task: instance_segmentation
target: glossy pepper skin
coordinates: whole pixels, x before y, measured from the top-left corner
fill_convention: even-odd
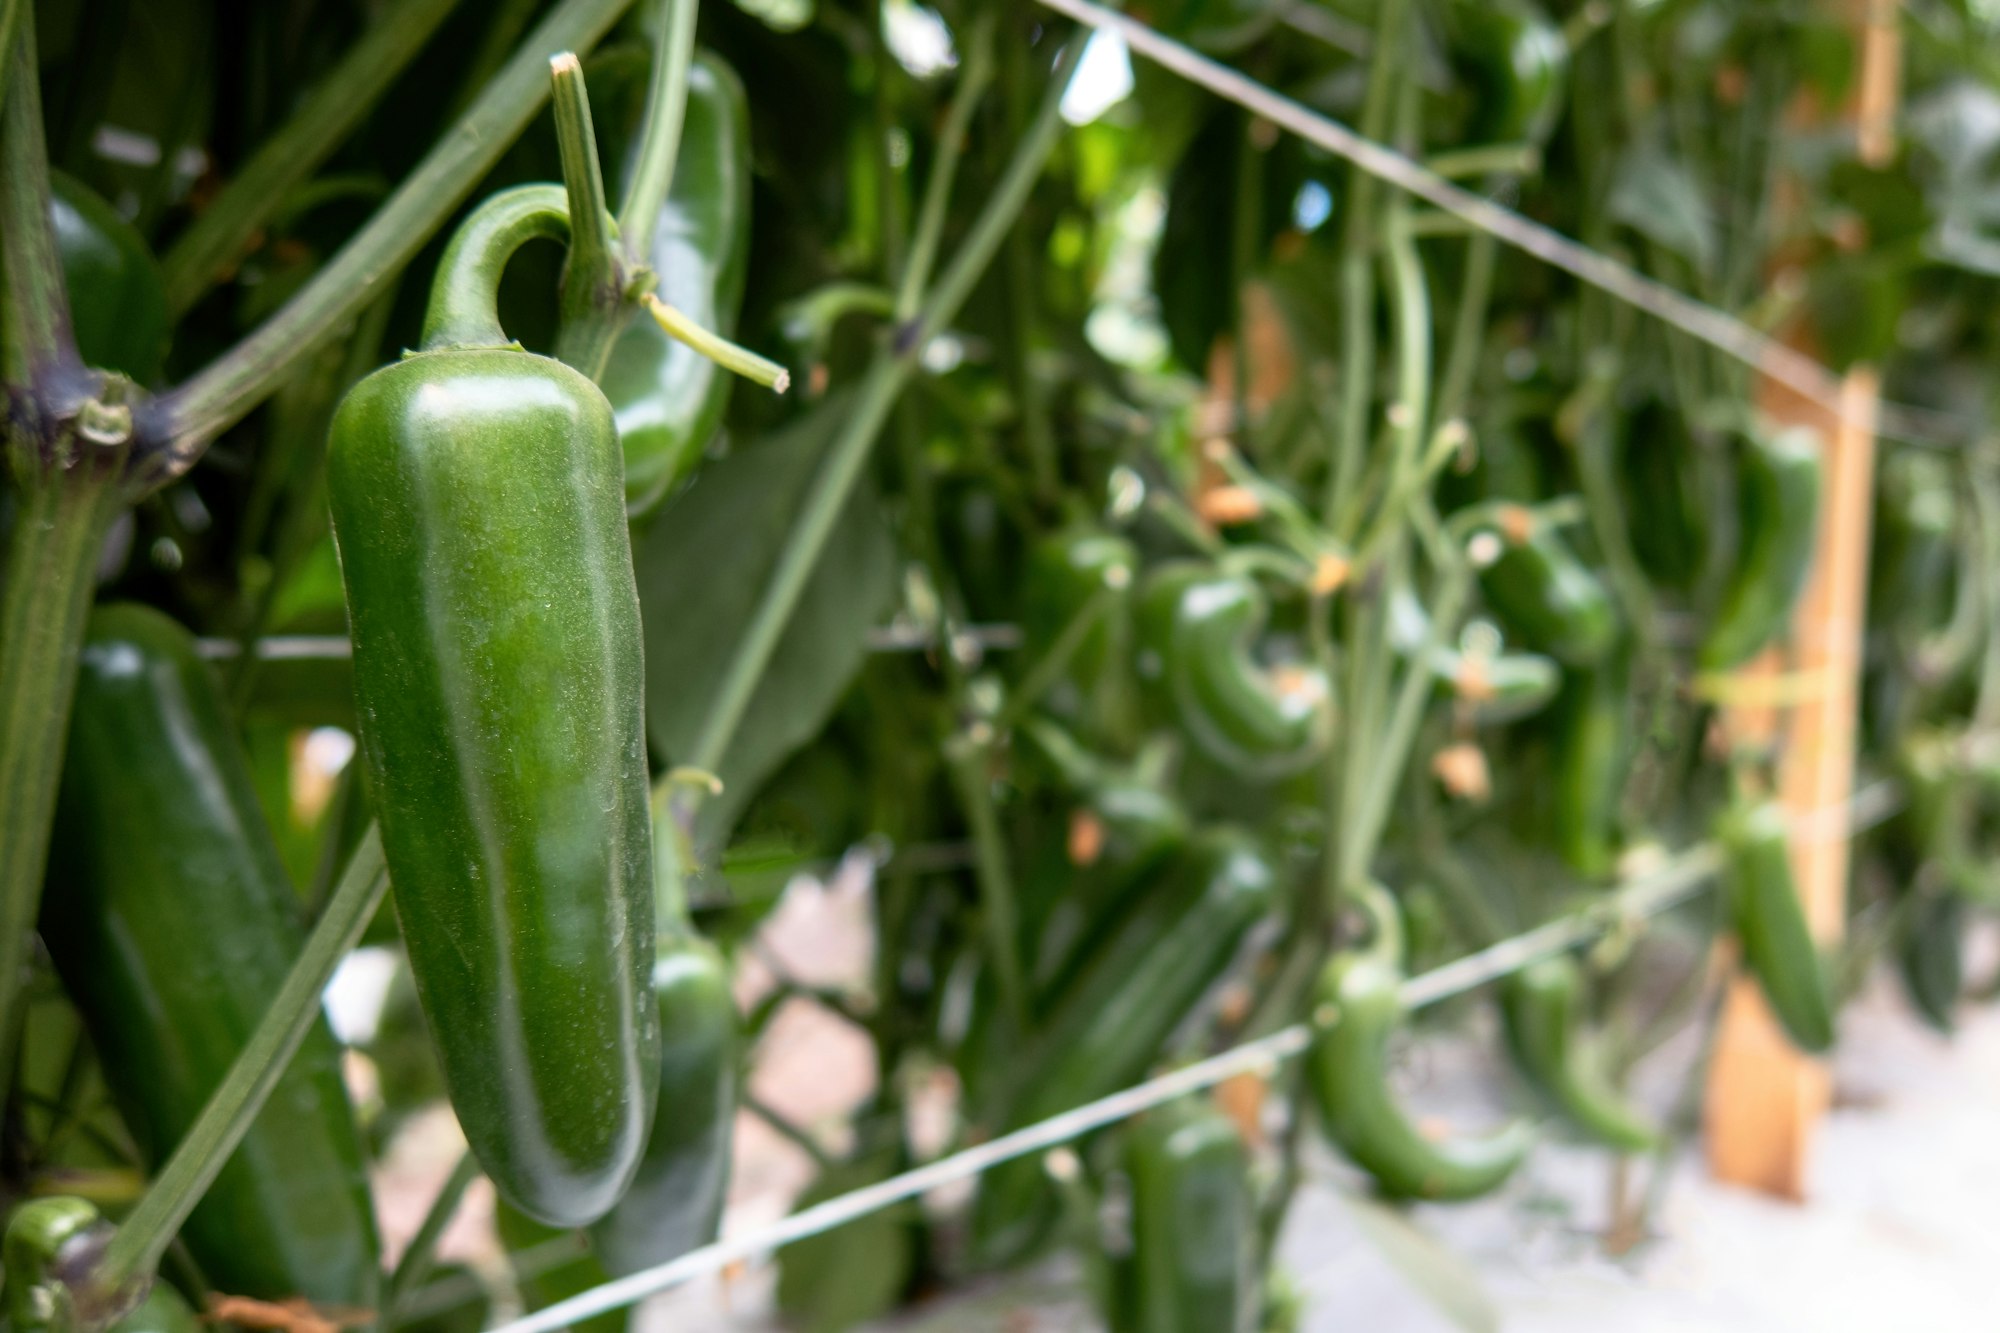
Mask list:
[[[1568,46],[1561,28],[1527,0],[1481,0],[1454,8],[1454,26],[1458,34],[1457,53],[1473,75],[1480,96],[1475,141],[1494,143],[1525,141],[1538,143],[1546,138],[1560,112],[1569,61]]]
[[[1129,709],[1129,678],[1123,672],[1130,635],[1130,602],[1139,562],[1138,551],[1127,538],[1086,525],[1062,529],[1039,541],[1029,553],[1021,618],[1029,661],[1037,661],[1057,647],[1078,616],[1098,605],[1097,619],[1075,645],[1064,671],[1043,696],[1042,707],[1071,727],[1116,731]]]
[[[1388,1042],[1405,1018],[1402,970],[1382,956],[1366,953],[1338,956],[1323,970],[1316,992],[1316,1022],[1321,1022],[1307,1055],[1306,1080],[1323,1128],[1338,1149],[1369,1174],[1388,1197],[1445,1201],[1472,1198],[1497,1189],[1523,1161],[1534,1138],[1531,1129],[1517,1122],[1485,1137],[1434,1141],[1419,1131],[1396,1101],[1389,1085]]]
[[[1131,1252],[1114,1278],[1114,1297],[1105,1313],[1112,1333],[1250,1333],[1258,1327],[1260,1288],[1256,1272],[1257,1214],[1250,1178],[1250,1153],[1233,1121],[1199,1098],[1159,1107],[1131,1126],[1122,1162],[1130,1184]]]
[[[1534,962],[1503,980],[1500,991],[1504,1031],[1517,1066],[1530,1082],[1577,1126],[1596,1140],[1625,1153],[1644,1153],[1660,1145],[1660,1132],[1610,1086],[1584,1046],[1585,980],[1581,969],[1570,955],[1557,955]]]
[[[1630,649],[1622,643],[1591,668],[1565,670],[1561,692],[1554,711],[1552,821],[1556,850],[1578,875],[1597,880],[1613,872],[1618,852],[1618,816],[1631,754]]]
[[[638,1167],[657,1089],[660,1033],[648,986],[654,933],[640,630],[615,427],[603,394],[573,369],[509,345],[493,311],[493,286],[508,254],[531,236],[566,232],[560,188],[530,185],[496,195],[472,215],[448,248],[434,289],[424,348],[360,382],[341,404],[329,435],[328,492],[349,609],[360,737],[411,970],[454,1108],[474,1153],[501,1193],[526,1213],[556,1225],[581,1225],[606,1213]]]
[[[85,1021],[110,1090],[148,1162],[160,1163],[188,1130],[249,1039],[305,941],[296,898],[258,804],[248,767],[191,634],[157,611],[138,605],[110,605],[94,612],[83,648],[40,928],[59,973]],[[330,1029],[317,1022],[237,1149],[191,1215],[181,1235],[217,1290],[274,1300],[301,1295],[320,1305],[374,1309],[378,1292],[378,1245],[361,1148]]]
[[[650,260],[658,278],[655,294],[703,327],[730,337],[742,300],[750,238],[750,140],[745,92],[734,70],[710,52],[699,51],[689,67],[685,116],[673,181],[655,231]],[[626,502],[633,516],[649,513],[691,473],[720,423],[735,376],[664,332],[643,310],[633,317],[613,348],[600,383],[613,408],[623,452]],[[634,129],[625,174],[629,178],[642,135]],[[643,96],[631,99],[635,125],[644,108]]]
[[[1301,770],[1321,752],[1327,740],[1326,681],[1318,672],[1300,667],[1284,678],[1258,664],[1251,652],[1268,616],[1268,603],[1254,579],[1192,561],[1161,566],[1147,581],[1140,596],[1138,675],[1197,749],[1228,770],[1257,779],[1275,779]]]
[[[1784,628],[1812,560],[1817,527],[1821,469],[1819,449],[1813,432],[1801,429],[1744,438],[1738,472],[1739,547],[1719,604],[1697,653],[1698,666],[1707,671],[1725,671],[1750,659]]]
[[[1522,507],[1507,506],[1500,510],[1494,522],[1479,529],[1479,535],[1497,543],[1492,559],[1479,570],[1481,590],[1493,613],[1531,648],[1549,654],[1569,666],[1590,666],[1604,657],[1616,643],[1618,627],[1610,596],[1602,581],[1579,561],[1557,529]]]
[[[1055,1003],[1049,1021],[1014,1057],[1027,1075],[1001,1087],[1010,1102],[1001,1118],[1008,1130],[1033,1123],[1136,1082],[1162,1053],[1162,1046],[1228,964],[1250,928],[1272,908],[1279,875],[1259,844],[1238,830],[1216,828],[1197,835],[1091,954]],[[1002,1263],[1020,1255],[1040,1239],[1051,1219],[1051,1203],[1038,1162],[1023,1160],[999,1166],[983,1179],[974,1214],[975,1246],[984,1258]]]
[[[1966,900],[1962,894],[1948,890],[1921,892],[1908,904],[1896,944],[1898,970],[1907,996],[1921,1017],[1939,1033],[1949,1034],[1956,1029],[1956,1008],[1964,987],[1963,940],[1967,917]]]
[[[738,1019],[728,966],[720,951],[696,932],[686,910],[680,833],[674,824],[665,787],[653,798],[657,939],[651,985],[662,1037],[657,1107],[638,1172],[623,1199],[591,1228],[593,1249],[614,1277],[663,1263],[715,1239],[726,1199],[737,1097]]]
[[[81,358],[88,366],[120,372],[142,386],[158,380],[167,350],[170,324],[162,270],[138,232],[106,201],[86,185],[60,172],[51,172],[51,219],[71,307],[72,329]]]
[[[1828,1050],[1834,1041],[1833,1004],[1824,969],[1798,896],[1790,864],[1786,820],[1780,807],[1772,800],[1733,809],[1722,818],[1719,832],[1725,856],[1724,882],[1746,969],[1757,978],[1772,1011],[1797,1047],[1811,1054]]]

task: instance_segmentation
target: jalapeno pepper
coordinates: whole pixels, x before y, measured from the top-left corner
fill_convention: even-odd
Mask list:
[[[1927,1023],[1941,1033],[1949,1034],[1956,1028],[1956,1008],[1964,988],[1963,939],[1966,917],[1966,899],[1960,894],[1947,888],[1919,892],[1907,906],[1897,941],[1898,970],[1907,996]]]
[[[296,901],[258,804],[249,771],[191,635],[150,607],[102,606],[92,616],[82,653],[40,924],[42,936],[95,1044],[104,1078],[147,1161],[160,1162],[189,1129],[248,1041],[305,941]],[[320,1305],[374,1308],[378,1289],[378,1246],[361,1149],[331,1032],[318,1023],[181,1233],[216,1289],[271,1300],[302,1296]]]
[[[1105,1323],[1116,1333],[1248,1333],[1258,1327],[1260,1288],[1256,1272],[1257,1215],[1249,1174],[1249,1151],[1234,1123],[1202,1098],[1192,1098],[1152,1110],[1130,1128],[1122,1157],[1130,1188],[1130,1257],[1118,1265]]]
[[[1475,529],[1472,549],[1476,559],[1483,559],[1479,572],[1481,590],[1492,612],[1530,648],[1550,654],[1570,666],[1589,666],[1602,658],[1614,646],[1618,630],[1611,599],[1602,581],[1579,561],[1555,527],[1521,506],[1502,506],[1494,520]]]
[[[500,193],[476,210],[447,249],[433,294],[422,349],[362,380],[343,401],[330,432],[327,486],[350,614],[360,736],[408,958],[454,1108],[472,1149],[500,1192],[527,1213],[555,1224],[579,1225],[603,1215],[624,1191],[640,1161],[659,1077],[658,1015],[648,996],[653,918],[640,630],[616,430],[606,398],[574,369],[511,346],[495,315],[494,287],[509,255],[530,237],[567,234],[561,188],[531,185]]]
[[[1477,142],[1539,142],[1547,137],[1561,109],[1569,53],[1562,29],[1526,0],[1483,1],[1454,7],[1455,53],[1472,75],[1479,96],[1474,135]]]
[[[1556,849],[1573,869],[1587,878],[1603,878],[1613,870],[1617,853],[1618,816],[1631,752],[1630,647],[1620,644],[1593,668],[1564,670],[1562,692],[1556,708],[1552,752],[1554,779],[1552,810]]]
[[[1160,1055],[1165,1042],[1229,962],[1251,926],[1269,910],[1277,890],[1277,872],[1258,845],[1239,831],[1215,828],[1198,835],[1097,947],[1054,1004],[1050,1021],[1013,1056],[1022,1076],[1000,1090],[1011,1103],[1001,1118],[1008,1129],[1032,1123],[1135,1082]],[[987,1258],[1005,1262],[1037,1242],[1052,1216],[1037,1162],[1023,1160],[1000,1166],[983,1179],[973,1221],[977,1249]]]
[[[1599,1141],[1624,1153],[1642,1153],[1659,1145],[1660,1132],[1612,1088],[1584,1045],[1581,1029],[1584,1022],[1584,976],[1575,961],[1566,954],[1537,960],[1504,980],[1500,992],[1505,1034],[1518,1067],[1532,1084],[1581,1129]]]
[[[1833,1004],[1824,969],[1795,887],[1790,861],[1785,816],[1776,802],[1766,801],[1733,809],[1722,818],[1719,831],[1725,854],[1724,882],[1746,969],[1758,980],[1773,1013],[1796,1045],[1811,1054],[1826,1051],[1834,1042]]]
[[[1138,675],[1197,748],[1221,766],[1244,775],[1268,780],[1301,770],[1325,747],[1328,729],[1326,679],[1313,668],[1294,668],[1282,677],[1257,662],[1252,651],[1268,616],[1268,602],[1253,578],[1192,562],[1165,565],[1149,578],[1140,598]]]
[[[1523,1161],[1534,1139],[1531,1129],[1519,1121],[1485,1137],[1435,1141],[1420,1132],[1397,1103],[1389,1085],[1388,1042],[1405,1021],[1402,969],[1394,960],[1400,946],[1382,947],[1336,956],[1322,972],[1315,993],[1315,1034],[1306,1058],[1306,1079],[1322,1128],[1341,1151],[1371,1176],[1387,1197],[1450,1200],[1472,1198],[1498,1188]]]
[[[729,1180],[737,1074],[737,1015],[727,964],[718,950],[696,932],[687,912],[680,840],[664,785],[653,797],[654,873],[657,941],[651,986],[661,1029],[661,1057],[657,1108],[638,1172],[622,1200],[590,1229],[595,1250],[611,1274],[619,1276],[668,1261],[715,1239]]]
[[[1698,651],[1698,664],[1705,671],[1725,671],[1749,659],[1782,631],[1806,577],[1814,549],[1820,486],[1820,452],[1813,432],[1796,428],[1772,435],[1754,434],[1743,439],[1738,466],[1738,550],[1719,604]]]
[[[1072,622],[1097,603],[1101,610],[1094,624],[1073,648],[1066,668],[1041,698],[1043,708],[1072,725],[1107,731],[1127,698],[1127,681],[1122,674],[1129,634],[1128,603],[1138,564],[1138,552],[1126,538],[1089,527],[1065,529],[1045,539],[1030,551],[1022,615],[1026,654],[1031,663],[1055,649]]]
[[[650,261],[659,279],[655,294],[703,327],[730,337],[742,299],[750,238],[750,144],[746,97],[736,73],[716,55],[700,50],[688,70],[685,115],[673,182],[655,231]],[[691,473],[721,421],[734,377],[697,351],[670,337],[644,313],[633,318],[614,346],[601,381],[614,410],[623,453],[627,506],[634,516],[650,512]],[[629,98],[632,125],[625,174],[629,176],[643,136],[635,131],[645,101]]]
[[[60,172],[51,172],[51,216],[71,309],[72,330],[81,357],[89,366],[121,372],[141,386],[158,379],[167,350],[170,326],[162,270],[139,234],[110,204],[81,182]]]

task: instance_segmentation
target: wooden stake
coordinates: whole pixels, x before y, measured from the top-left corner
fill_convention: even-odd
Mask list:
[[[1873,369],[1859,367],[1845,380],[1839,416],[1767,380],[1760,387],[1760,406],[1774,422],[1814,426],[1825,443],[1821,520],[1813,568],[1795,616],[1792,671],[1820,682],[1790,713],[1779,768],[1779,795],[1794,818],[1844,808],[1852,788],[1875,453],[1871,422],[1880,389]],[[1754,983],[1738,976],[1728,990],[1711,1065],[1705,1110],[1707,1158],[1715,1177],[1799,1202],[1807,1197],[1812,1136],[1831,1099],[1828,1066],[1797,1051],[1784,1036]],[[1852,113],[1862,161],[1879,165],[1891,155],[1900,50],[1895,0],[1862,0],[1859,94]],[[1801,835],[1790,847],[1794,874],[1815,935],[1824,945],[1838,940],[1844,925],[1849,856],[1848,838]],[[1736,735],[1758,730],[1763,717],[1735,718]],[[1776,660],[1766,659],[1758,669],[1775,674]]]

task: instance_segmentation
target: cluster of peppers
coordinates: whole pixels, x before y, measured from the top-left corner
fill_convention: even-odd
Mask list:
[[[727,404],[729,375],[646,318],[631,321],[612,347],[602,386],[555,359],[527,352],[500,328],[496,293],[509,257],[529,239],[569,234],[563,187],[527,185],[496,193],[469,214],[439,265],[421,347],[355,385],[330,426],[326,487],[350,615],[360,752],[323,834],[332,865],[346,859],[368,817],[378,820],[395,901],[394,925],[370,937],[402,944],[433,1060],[480,1170],[496,1185],[520,1243],[585,1227],[583,1282],[663,1262],[714,1238],[726,1189],[739,1055],[727,960],[693,928],[682,887],[683,831],[650,786],[629,523],[642,521],[694,472]],[[189,629],[157,608],[126,601],[96,607],[84,643],[39,930],[68,1003],[38,1006],[22,1044],[31,1067],[87,1039],[112,1103],[40,1169],[91,1168],[164,1162],[240,1055],[304,944],[308,909],[284,864],[231,707]],[[129,1313],[70,1309],[113,1227],[94,1204],[64,1196],[21,1206],[6,1229],[7,1300],[13,1326],[192,1332],[196,1305],[227,1297],[307,1303],[333,1319],[375,1319],[388,1303],[362,1133],[332,1032],[320,1017],[180,1232],[178,1258]],[[688,72],[682,147],[651,255],[665,298],[700,325],[727,333],[742,295],[749,203],[747,101],[733,70],[701,51]],[[161,270],[136,230],[84,184],[56,176],[53,216],[81,357],[146,384],[159,374],[170,331]],[[607,145],[629,172],[651,64],[646,47],[611,46],[591,62],[610,92]],[[59,1107],[85,1064],[74,1054],[43,1093]],[[552,1295],[547,1273],[521,1279],[524,1293]]]

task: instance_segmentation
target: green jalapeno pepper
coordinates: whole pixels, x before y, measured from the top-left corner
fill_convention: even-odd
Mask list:
[[[661,1057],[657,1108],[638,1172],[622,1200],[591,1228],[593,1248],[611,1274],[619,1276],[668,1261],[713,1240],[721,1218],[730,1171],[737,1074],[737,1016],[728,967],[720,952],[694,930],[686,906],[680,834],[669,806],[669,788],[662,786],[653,797],[654,876],[657,938],[652,986],[661,1029]]]
[[[1738,468],[1738,550],[1719,604],[1698,651],[1698,663],[1704,671],[1724,671],[1747,661],[1783,630],[1806,577],[1815,546],[1820,486],[1820,452],[1813,432],[1795,428],[1772,435],[1754,434],[1743,439]]]
[[[39,929],[96,1048],[104,1078],[147,1161],[161,1162],[190,1127],[253,1033],[305,940],[297,902],[258,804],[248,768],[191,634],[150,607],[117,604],[94,612],[83,647]],[[338,1048],[323,1020],[308,1036],[236,1150],[188,1219],[182,1235],[213,1286],[223,1291],[274,1300],[300,1296],[322,1305],[371,1308],[377,1303],[378,1246],[360,1142],[340,1073]]]
[[[1257,1221],[1248,1149],[1234,1123],[1203,1098],[1192,1098],[1150,1111],[1129,1130],[1121,1157],[1130,1188],[1130,1254],[1116,1265],[1106,1312],[1106,1326],[1117,1333],[1246,1333],[1258,1327],[1260,1289],[1255,1264]]]
[[[1479,96],[1474,141],[1494,143],[1543,141],[1560,113],[1570,55],[1562,29],[1526,0],[1480,0],[1475,4],[1456,6],[1453,15],[1457,54],[1472,76]]]
[[[1271,780],[1309,765],[1328,740],[1327,687],[1322,673],[1310,668],[1296,668],[1288,682],[1256,662],[1252,651],[1269,613],[1266,598],[1253,578],[1192,562],[1165,565],[1149,578],[1140,597],[1138,675],[1196,747],[1216,763],[1245,776]]]
[[[1056,648],[1075,619],[1098,605],[1097,618],[1070,653],[1066,667],[1041,698],[1043,708],[1072,726],[1116,731],[1117,716],[1129,695],[1123,671],[1129,634],[1128,605],[1139,555],[1127,538],[1086,526],[1059,531],[1036,545],[1029,554],[1022,618],[1027,660],[1037,662]]]
[[[750,237],[750,142],[746,98],[740,80],[723,60],[700,50],[688,70],[685,117],[672,186],[655,231],[650,261],[657,275],[656,295],[700,325],[725,337],[732,335],[744,288]],[[623,453],[626,501],[633,516],[649,513],[692,472],[721,421],[734,377],[708,358],[668,335],[643,311],[632,319],[614,346],[600,382],[614,410]],[[628,177],[643,137],[637,130],[645,99],[629,99],[631,127],[625,173]]]
[[[1525,1077],[1578,1127],[1602,1143],[1626,1153],[1648,1152],[1660,1143],[1660,1132],[1612,1088],[1584,1045],[1582,1034],[1585,996],[1583,971],[1569,955],[1557,955],[1536,961],[1505,979],[1499,991],[1508,1046]]]
[[[1790,862],[1785,814],[1774,800],[1730,810],[1721,820],[1719,832],[1725,854],[1724,882],[1746,969],[1758,980],[1772,1011],[1794,1043],[1809,1053],[1829,1050],[1834,1039],[1833,1004],[1824,968],[1796,890]]]
[[[1555,711],[1552,756],[1553,765],[1552,822],[1557,851],[1578,874],[1594,879],[1610,875],[1616,863],[1619,813],[1631,751],[1630,651],[1623,643],[1592,668],[1564,670],[1561,695]]]
[[[1277,891],[1277,873],[1261,848],[1241,831],[1214,828],[1196,836],[1090,955],[1054,1004],[1048,1022],[1013,1055],[1023,1076],[999,1088],[1010,1103],[1000,1118],[1007,1129],[1030,1124],[1135,1082],[1162,1053],[1163,1045],[1234,956],[1250,927],[1269,911]],[[973,1216],[976,1249],[985,1257],[1003,1263],[1035,1245],[1052,1219],[1051,1201],[1035,1161],[1005,1163],[984,1178]]]
[[[1386,891],[1371,885],[1362,900],[1377,924],[1373,946],[1337,956],[1323,969],[1315,990],[1313,1042],[1306,1055],[1306,1083],[1324,1132],[1348,1158],[1370,1175],[1386,1196],[1446,1201],[1472,1198],[1498,1188],[1524,1160],[1535,1136],[1528,1125],[1517,1121],[1485,1137],[1434,1141],[1422,1133],[1399,1106],[1389,1085],[1388,1042],[1405,1021],[1401,927]]]
[[[1924,1020],[1939,1032],[1949,1034],[1956,1028],[1956,1007],[1964,988],[1963,939],[1967,913],[1965,896],[1948,888],[1938,891],[1919,891],[1909,904],[1897,938],[1897,962],[1905,993]]]
[[[1493,521],[1476,528],[1472,548],[1476,558],[1484,558],[1479,571],[1482,594],[1496,616],[1532,648],[1572,666],[1589,666],[1612,649],[1619,633],[1611,599],[1602,581],[1579,561],[1555,527],[1524,508],[1512,505],[1501,508]]]
[[[114,208],[86,185],[60,172],[51,172],[51,218],[70,302],[72,330],[81,359],[89,366],[122,373],[142,386],[157,380],[166,355],[170,325],[162,271],[141,236]]]
[[[658,1081],[658,1015],[647,994],[654,931],[640,630],[616,430],[606,398],[574,369],[512,346],[497,322],[493,289],[509,255],[529,238],[567,234],[562,189],[531,185],[500,193],[476,210],[447,248],[432,297],[422,349],[362,380],[341,403],[330,433],[327,486],[350,614],[360,737],[408,958],[454,1108],[474,1153],[501,1193],[524,1211],[552,1224],[579,1225],[603,1215],[626,1189],[642,1153]]]

